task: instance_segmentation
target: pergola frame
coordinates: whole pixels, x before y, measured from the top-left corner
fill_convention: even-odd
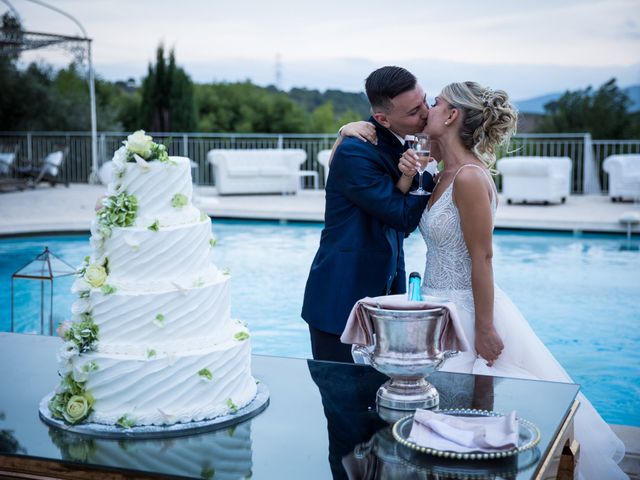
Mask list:
[[[84,63],[85,50],[87,54],[90,97],[91,121],[91,143],[92,165],[88,183],[98,183],[97,133],[97,123],[95,89],[95,80],[92,62],[92,39],[88,38],[86,31],[80,23],[69,14],[40,0],[28,0],[32,2],[50,9],[65,16],[74,22],[80,29],[84,37],[62,35],[58,34],[20,30],[0,30],[0,55],[5,56],[18,55],[22,52],[56,46],[61,47],[71,53],[79,63]],[[20,20],[18,13],[8,0],[2,0],[11,10],[16,18]]]

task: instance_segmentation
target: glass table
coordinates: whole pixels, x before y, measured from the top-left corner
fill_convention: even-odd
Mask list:
[[[558,469],[558,454],[554,465],[551,456],[561,451],[572,431],[571,419],[577,405],[575,399],[579,386],[570,384],[436,372],[428,378],[440,391],[440,408],[473,408],[503,412],[515,411],[540,429],[542,439],[536,448],[507,459],[478,462],[441,459],[409,450],[392,439],[391,426],[378,415],[375,404],[376,390],[388,378],[367,366],[254,355],[252,365],[254,376],[269,387],[270,405],[257,416],[240,424],[203,434],[148,440],[114,440],[85,437],[47,426],[38,417],[38,403],[57,384],[56,352],[62,341],[53,337],[0,333],[0,475],[23,472],[48,478],[171,478],[259,479],[478,478],[536,479]]]

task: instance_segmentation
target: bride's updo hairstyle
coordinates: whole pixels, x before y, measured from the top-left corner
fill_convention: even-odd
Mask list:
[[[497,146],[507,143],[516,130],[517,118],[517,111],[509,101],[508,95],[505,91],[486,88],[475,82],[451,83],[441,91],[440,97],[452,106],[462,112],[462,121],[460,131],[460,137],[464,145],[476,155],[488,168],[492,168],[496,160],[495,150]]]

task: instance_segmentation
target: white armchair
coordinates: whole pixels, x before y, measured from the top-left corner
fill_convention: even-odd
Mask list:
[[[628,198],[633,200],[640,199],[640,154],[625,154],[623,155],[613,155],[606,158],[603,163],[603,170],[608,174],[609,182],[609,192],[608,194],[612,201],[621,200]]]
[[[307,155],[303,149],[266,149],[222,150],[210,150],[207,155],[208,162],[212,165],[216,186],[219,194],[286,193],[291,192],[295,193],[299,190],[301,177],[311,173],[304,170],[300,170],[300,166],[305,162]]]
[[[325,187],[329,172],[329,162],[332,149],[325,149],[327,150],[322,150],[318,152],[317,157],[318,161],[322,166],[324,171]]]
[[[553,202],[565,202],[570,193],[571,183],[572,160],[567,157],[524,157],[508,157],[498,160],[497,167],[502,176],[502,193],[508,204],[515,202],[542,202],[546,204]]]

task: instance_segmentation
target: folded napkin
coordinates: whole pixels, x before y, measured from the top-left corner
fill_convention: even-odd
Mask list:
[[[515,410],[508,415],[497,417],[469,417],[453,416],[434,412],[429,410],[417,409],[415,413],[411,430],[408,440],[416,444],[427,448],[465,453],[474,451],[495,452],[510,450],[517,447],[518,437],[518,424]]]
[[[410,301],[405,294],[374,297],[366,297],[358,301],[352,309],[345,328],[341,336],[341,343],[369,346],[374,343],[373,328],[368,315],[363,305],[368,305],[381,308],[395,310],[423,310],[441,307],[445,309],[444,327],[439,348],[444,351],[449,350],[470,351],[471,349],[459,319],[455,305],[451,302],[441,302],[428,300],[420,301]]]

